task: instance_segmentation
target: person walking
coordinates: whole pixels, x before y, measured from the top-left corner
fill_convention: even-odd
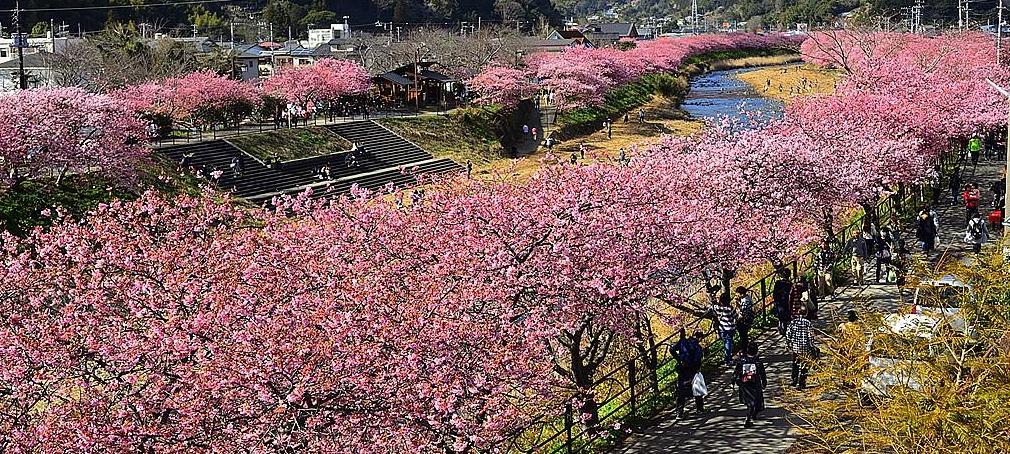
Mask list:
[[[643,107],[639,111],[638,115],[638,119],[639,123],[644,123],[645,121],[646,115]]]
[[[572,165],[576,165],[577,163],[577,158],[578,160],[576,153],[572,153],[570,157],[570,164]]]
[[[862,285],[864,280],[864,274],[865,272],[864,265],[869,255],[869,249],[866,240],[860,232],[853,232],[852,237],[847,245],[847,249],[851,254],[850,264],[854,280],[857,285]]]
[[[773,311],[778,320],[778,328],[780,335],[785,336],[787,327],[792,317],[792,314],[789,303],[789,299],[793,284],[790,279],[791,275],[790,271],[786,268],[780,266],[777,270],[778,277],[773,287]]]
[[[619,159],[618,159],[621,164],[624,164],[626,160],[626,152],[624,148],[622,146],[619,151]]]
[[[763,391],[767,384],[766,370],[762,360],[758,355],[758,349],[756,344],[751,344],[744,350],[744,354],[736,360],[733,379],[738,386],[740,401],[747,407],[747,414],[744,427],[753,427],[753,420],[757,419],[759,413],[765,409]]]
[[[693,388],[694,378],[700,371],[704,352],[700,344],[699,340],[702,335],[700,332],[691,337],[686,337],[685,329],[681,328],[678,342],[669,348],[672,356],[676,359],[677,385],[676,394],[677,398],[676,403],[678,418],[683,418],[684,408],[689,397],[694,397],[696,409],[700,413],[704,411],[704,396],[694,396]]]
[[[791,386],[798,389],[805,389],[807,382],[807,376],[810,365],[815,355],[815,349],[813,343],[813,327],[812,322],[805,317],[806,313],[801,316],[793,319],[788,326],[786,336],[789,349],[792,354],[791,381]]]
[[[962,197],[965,208],[965,225],[978,213],[978,209],[980,197],[979,191],[975,185],[969,182],[964,188],[964,192],[962,193]]]
[[[532,139],[535,144],[535,148],[539,147],[538,136],[538,130],[535,126],[531,129]]]
[[[469,180],[472,176],[472,173],[473,167],[472,163],[469,159],[466,163],[466,171],[467,177]]]
[[[523,124],[522,126],[522,130],[524,137],[524,138],[528,138],[528,137],[530,133],[530,128],[527,124]]]
[[[580,143],[579,148],[579,153],[580,159],[585,159],[586,146],[585,143]]]
[[[937,234],[936,225],[928,210],[925,209],[920,211],[916,222],[916,236],[921,246],[921,250],[925,253],[931,251],[935,248],[935,243]]]
[[[728,366],[732,366],[733,350],[733,341],[737,326],[737,320],[738,316],[736,310],[730,305],[728,300],[722,300],[713,305],[711,310],[715,318],[717,330],[720,338],[723,342],[724,350],[724,364]]]
[[[993,196],[993,207],[998,209],[999,208],[1004,207],[1006,176],[1002,176],[999,180],[994,181],[990,187],[990,191],[992,192]]]
[[[989,237],[988,230],[986,225],[986,221],[982,219],[981,215],[977,211],[967,225],[964,241],[972,245],[973,251],[977,254],[981,252],[982,245],[989,241]]]
[[[825,238],[818,253],[815,257],[814,268],[816,274],[815,283],[815,287],[818,295],[829,297],[833,294],[834,289],[833,282],[833,267],[836,259],[835,254],[832,250],[830,241]]]
[[[978,163],[982,149],[982,142],[976,133],[969,141],[968,145],[968,149],[971,159],[973,167],[973,175],[977,167]]]
[[[740,286],[735,289],[737,296],[737,303],[739,310],[736,327],[739,338],[739,347],[740,351],[746,351],[750,343],[749,332],[753,326],[755,318],[754,302],[746,287]]]
[[[880,283],[884,283],[886,280],[886,274],[891,264],[892,253],[891,252],[891,245],[889,233],[885,241],[883,235],[875,253],[875,282]],[[881,271],[884,270],[884,280],[881,279]]]
[[[948,181],[948,187],[950,191],[951,199],[951,205],[953,206],[957,205],[958,200],[962,186],[962,182],[959,169],[955,168]]]

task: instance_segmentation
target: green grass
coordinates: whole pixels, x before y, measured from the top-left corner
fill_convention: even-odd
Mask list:
[[[556,133],[562,140],[591,133],[599,128],[600,124],[609,118],[616,121],[625,113],[652,100],[653,96],[657,94],[670,98],[680,99],[689,91],[687,76],[668,73],[652,73],[644,76],[639,80],[621,85],[610,91],[604,95],[604,103],[598,106],[588,106],[565,111],[559,114],[555,125],[557,129]]]
[[[426,151],[438,157],[448,157],[460,163],[470,161],[476,166],[487,164],[501,157],[503,152],[495,127],[499,123],[498,116],[500,112],[497,108],[467,108],[454,111],[447,116],[425,116],[406,118],[393,118],[377,120],[384,126],[416,144]]]
[[[350,149],[351,143],[322,127],[307,127],[303,128],[280,129],[275,131],[230,137],[228,141],[262,161],[275,156],[284,161],[331,154],[335,152]]]
[[[0,193],[0,231],[5,231],[17,236],[26,236],[36,227],[46,227],[52,223],[52,215],[42,215],[43,211],[47,209],[54,211],[59,208],[71,216],[79,219],[102,203],[106,203],[116,199],[132,200],[145,190],[153,190],[170,195],[186,194],[193,195],[199,193],[200,180],[193,175],[178,172],[174,163],[156,155],[150,162],[139,165],[138,177],[130,182],[113,180],[94,173],[68,175],[58,185],[53,177],[25,181]]]

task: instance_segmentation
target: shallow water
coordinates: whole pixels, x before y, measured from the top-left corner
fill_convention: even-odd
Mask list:
[[[690,79],[690,90],[680,107],[693,118],[720,121],[725,117],[738,121],[745,127],[782,116],[783,104],[776,100],[763,97],[748,84],[734,77],[738,74],[755,70],[759,68],[740,69],[710,72]]]

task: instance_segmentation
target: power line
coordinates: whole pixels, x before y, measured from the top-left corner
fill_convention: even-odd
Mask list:
[[[32,9],[20,9],[21,12],[47,12],[70,11],[95,10],[127,9],[160,7],[220,3],[237,3],[243,0],[192,0],[190,1],[176,1],[163,3],[132,5],[118,5],[79,7],[38,8]],[[13,12],[16,10],[10,9],[5,9],[0,12]]]

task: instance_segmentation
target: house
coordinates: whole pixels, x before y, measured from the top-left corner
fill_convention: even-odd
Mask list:
[[[24,55],[40,52],[57,53],[65,50],[70,40],[69,38],[61,37],[53,39],[48,35],[45,37],[28,37],[28,48],[23,49]],[[2,63],[17,58],[17,50],[14,46],[12,37],[0,38],[0,63]]]
[[[24,69],[28,84],[28,88],[38,88],[54,86],[52,71],[50,67],[50,57],[52,54],[48,52],[33,52],[24,54]],[[19,61],[16,57],[0,64],[0,92],[4,92],[16,90],[20,88],[19,68]]]
[[[523,38],[523,45],[533,53],[538,52],[560,52],[570,48],[575,48],[580,47],[591,48],[595,47],[588,39],[580,39],[575,38],[571,39],[560,38],[552,39],[553,38],[544,39],[533,37]]]
[[[215,42],[209,37],[172,37],[171,39],[176,42],[181,43],[185,46],[194,48],[195,52],[199,54],[205,54],[210,53],[219,48],[219,44]],[[155,34],[155,41],[165,38],[165,35],[159,34]]]
[[[578,30],[571,29],[567,30],[560,30],[555,29],[545,38],[551,40],[558,40],[562,39],[579,41],[580,43],[586,40],[586,38],[582,31]]]
[[[317,47],[318,45],[327,43],[335,39],[350,37],[351,32],[349,24],[346,21],[341,24],[331,24],[328,28],[314,29],[308,29],[308,47]]]
[[[597,47],[604,47],[613,45],[623,39],[638,39],[640,35],[635,24],[631,23],[599,23],[588,25],[582,29],[583,34]]]
[[[436,62],[421,62],[408,64],[378,75],[373,78],[375,94],[389,104],[409,107],[417,105],[423,108],[427,106],[440,106],[446,108],[451,108],[458,104],[459,98],[464,88],[460,81],[450,76],[441,73],[433,69],[437,64]]]

